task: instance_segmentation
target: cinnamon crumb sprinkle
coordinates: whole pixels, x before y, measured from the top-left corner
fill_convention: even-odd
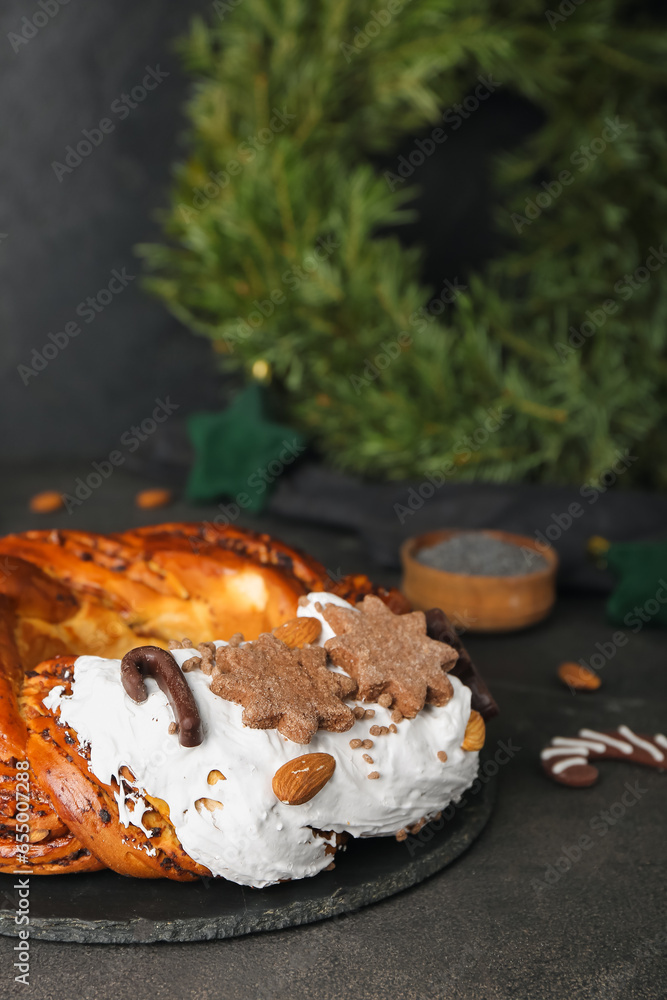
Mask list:
[[[238,647],[244,640],[243,633],[237,632],[232,635],[228,641],[228,645],[232,647]]]
[[[192,656],[183,663],[181,668],[184,673],[186,673],[198,668],[201,666],[201,656]]]
[[[377,700],[379,705],[385,708],[389,708],[393,703],[393,699],[392,695],[387,692],[380,695]]]
[[[378,725],[372,725],[369,730],[371,735],[376,736],[381,735],[381,729],[383,728]]]
[[[170,639],[168,642],[168,649],[170,650],[179,649],[183,648],[181,642],[178,640]]]
[[[379,772],[375,771],[369,773],[367,777],[372,780],[378,779],[380,776]]]
[[[400,723],[404,718],[403,714],[400,710],[396,709],[392,713],[391,718],[394,723]]]
[[[380,729],[380,735],[385,735],[389,734],[390,730],[387,726],[381,726]]]
[[[215,663],[215,658],[216,648],[213,642],[202,642],[197,647],[201,655],[200,668],[205,674],[210,675],[213,671]]]
[[[177,723],[173,721],[169,724],[168,730],[169,734],[173,735],[179,732],[179,727]]]
[[[185,637],[181,639],[181,648],[193,648],[193,643],[189,638]]]
[[[370,764],[373,764],[374,762],[373,758],[367,753],[366,752],[363,756],[364,761],[365,761]]]
[[[366,709],[364,715],[365,718],[373,718],[375,715],[375,710],[373,709]]]
[[[360,706],[355,706],[352,711],[356,719],[359,720],[363,719],[365,716],[365,710]]]
[[[397,733],[397,728],[395,724],[393,722],[389,727],[389,732],[392,733]]]
[[[364,744],[361,739],[355,738],[349,741],[349,745],[351,749],[357,749],[363,746]]]
[[[443,763],[447,761],[447,754],[445,751],[441,750],[437,752],[437,756],[439,760]]]
[[[396,832],[395,836],[396,840],[400,842],[406,840],[408,836],[408,830],[403,828]]]
[[[366,739],[362,741],[361,745],[362,745],[364,749],[371,749],[374,745],[373,741],[369,739]]]

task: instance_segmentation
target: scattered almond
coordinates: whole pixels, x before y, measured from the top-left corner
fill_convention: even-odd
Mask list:
[[[273,629],[273,634],[290,648],[295,649],[300,648],[315,641],[320,635],[322,626],[319,619],[310,617],[296,617]]]
[[[485,724],[483,719],[479,712],[472,710],[466,728],[464,738],[462,745],[462,749],[466,751],[478,751],[483,747],[485,740]]]
[[[223,804],[216,800],[207,797],[203,797],[195,800],[195,806],[200,814],[203,814],[203,810],[206,810],[212,813],[219,809],[223,809]]]
[[[601,684],[601,680],[599,676],[588,668],[584,667],[577,663],[569,661],[560,664],[557,673],[560,680],[566,685],[574,690],[583,691],[590,691],[597,690]]]
[[[213,769],[208,773],[207,781],[209,785],[213,785],[222,780],[226,780],[225,776],[221,771],[217,769]]]
[[[142,509],[153,509],[166,506],[171,503],[173,494],[170,490],[163,488],[155,488],[139,491],[135,497],[135,505]]]
[[[287,762],[278,769],[274,775],[272,783],[273,790],[277,798],[285,804],[300,805],[310,800],[323,788],[333,775],[336,764],[335,760],[330,754],[322,753],[312,753],[302,755]]]
[[[29,502],[29,507],[31,511],[38,513],[51,513],[61,509],[64,505],[63,497],[58,491],[44,491],[33,496]]]

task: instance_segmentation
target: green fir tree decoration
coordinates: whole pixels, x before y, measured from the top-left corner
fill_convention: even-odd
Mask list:
[[[306,434],[331,465],[379,479],[426,476],[581,483],[593,480],[627,450],[634,457],[623,483],[667,486],[665,416],[667,397],[667,157],[667,36],[645,5],[632,0],[590,0],[581,4],[544,0],[215,0],[210,23],[196,19],[181,51],[195,82],[189,109],[189,156],[177,169],[172,206],[163,216],[165,243],[140,247],[150,272],[148,285],[187,326],[213,340],[223,362],[251,374],[253,363],[268,362],[282,407],[281,419]],[[371,157],[393,151],[402,137],[419,132],[436,144],[451,130],[447,111],[473,93],[480,80],[526,97],[544,113],[543,125],[498,165],[498,223],[511,238],[511,250],[469,282],[444,317],[429,313],[430,292],[420,284],[420,254],[377,232],[406,218],[405,205],[415,192],[397,171],[376,170]]]

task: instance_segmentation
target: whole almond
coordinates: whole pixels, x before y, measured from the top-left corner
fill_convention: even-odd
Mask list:
[[[45,491],[35,495],[30,499],[29,504],[30,510],[37,513],[50,513],[61,509],[64,505],[63,497],[58,491]]]
[[[478,751],[484,746],[485,738],[485,724],[483,719],[479,712],[472,710],[466,728],[462,748],[465,751]]]
[[[581,691],[588,691],[597,690],[601,684],[601,680],[599,676],[588,668],[584,667],[577,663],[570,661],[560,663],[557,673],[559,678],[564,684],[573,689]]]
[[[168,505],[172,499],[172,491],[162,488],[155,488],[153,489],[148,489],[138,492],[135,497],[135,503],[137,507],[144,509],[152,509],[162,507]]]
[[[319,619],[311,617],[296,617],[273,629],[273,634],[289,647],[293,649],[300,648],[315,641],[320,635],[322,626]]]
[[[312,753],[302,755],[287,762],[278,769],[274,775],[272,783],[273,790],[277,798],[283,803],[293,805],[300,805],[312,799],[326,784],[333,775],[336,764],[335,759],[327,753]]]

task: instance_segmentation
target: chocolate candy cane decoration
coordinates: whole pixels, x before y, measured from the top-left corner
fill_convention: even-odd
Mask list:
[[[556,781],[570,787],[589,787],[597,780],[599,772],[589,761],[608,759],[624,760],[662,770],[667,770],[667,738],[662,733],[651,736],[637,734],[627,726],[623,725],[612,731],[598,731],[590,729],[580,729],[577,737],[553,737],[550,745],[540,753],[543,770]]]
[[[126,693],[135,703],[142,703],[147,699],[148,693],[143,678],[147,675],[153,676],[161,689],[167,696],[179,728],[179,741],[182,746],[193,747],[200,745],[203,738],[200,715],[193,694],[181,669],[171,653],[158,647],[148,645],[135,648],[126,653],[121,662],[121,680]]]

